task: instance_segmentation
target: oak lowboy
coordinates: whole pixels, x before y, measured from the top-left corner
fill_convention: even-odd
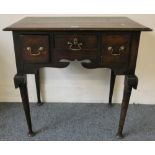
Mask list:
[[[100,68],[107,68],[111,69],[111,78],[109,100],[109,104],[112,105],[112,98],[116,75],[125,75],[124,90],[121,111],[120,120],[117,135],[122,138],[122,132],[128,107],[130,97],[132,88],[137,89],[138,79],[135,75],[136,62],[141,31],[150,31],[152,30],[125,17],[27,17],[4,29],[6,31],[13,31],[13,35],[17,70],[17,73],[14,78],[15,86],[20,88],[21,95],[29,130],[29,135],[35,135],[32,129],[28,96],[26,74],[35,74],[37,90],[38,104],[41,104],[39,78],[39,69],[43,67],[50,67],[63,68],[68,66],[70,62],[76,60],[81,61],[82,66],[89,69]],[[90,60],[86,62],[85,60]]]

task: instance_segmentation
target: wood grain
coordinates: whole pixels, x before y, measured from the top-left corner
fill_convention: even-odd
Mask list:
[[[151,31],[151,29],[140,24],[126,17],[27,17],[23,19],[10,26],[4,28],[4,31],[27,30],[52,30],[79,30],[104,30],[115,30],[120,31],[118,30],[139,31]]]

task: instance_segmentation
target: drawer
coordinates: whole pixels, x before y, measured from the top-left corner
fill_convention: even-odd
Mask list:
[[[130,43],[131,35],[130,33],[116,33],[112,32],[114,33],[107,33],[102,35],[102,63],[108,64],[113,63],[127,64],[129,61],[130,47]]]
[[[97,34],[92,33],[92,34],[79,33],[73,34],[75,33],[71,33],[67,34],[55,34],[54,37],[54,47],[53,58],[57,60],[64,59],[75,60],[75,59],[79,60],[88,59],[96,59],[98,50],[98,39]]]
[[[80,34],[67,34],[61,35],[61,34],[59,35],[55,35],[54,40],[55,38],[55,48],[58,49],[64,49],[74,51],[72,50],[77,51],[79,50],[80,51],[92,50],[97,49],[98,45],[97,47],[97,35]]]
[[[49,62],[49,36],[47,35],[20,35],[21,46],[22,56],[24,61],[28,63],[45,63]]]

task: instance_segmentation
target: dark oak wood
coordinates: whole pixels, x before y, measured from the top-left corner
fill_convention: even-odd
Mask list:
[[[53,30],[85,30],[105,30],[103,31],[110,30],[115,30],[119,31],[120,30],[143,31],[150,31],[151,29],[140,24],[126,17],[27,17],[23,19],[8,27],[4,29],[5,31],[20,30],[24,31],[31,30],[36,31],[40,30],[42,31]]]
[[[36,90],[37,90],[37,98],[38,100],[37,105],[39,105],[39,106],[43,104],[41,101],[40,94],[40,73],[38,69],[37,72],[35,74]]]
[[[82,33],[76,32],[60,33],[56,32],[53,36],[54,41],[52,57],[53,59],[53,61],[59,61],[62,59],[75,60],[75,59],[79,60],[90,59],[96,60],[97,59],[97,55],[96,54],[98,51],[99,46],[98,45],[98,34],[96,33]],[[75,41],[77,42],[76,44]],[[75,44],[74,46],[74,42]]]
[[[39,71],[40,68],[47,67],[64,68],[68,66],[70,62],[76,60],[81,61],[82,66],[88,69],[103,68],[107,68],[111,69],[111,77],[109,99],[109,104],[112,104],[112,98],[115,81],[116,76],[121,75],[125,76],[124,92],[121,110],[118,132],[117,136],[122,137],[122,133],[130,97],[132,88],[137,88],[138,79],[135,75],[135,71],[139,44],[141,31],[151,31],[151,29],[140,24],[126,17],[27,17],[4,29],[6,31],[13,31],[14,47],[16,60],[17,74],[15,77],[15,86],[20,88],[21,95],[22,99],[30,135],[33,135],[30,113],[28,96],[27,89],[26,74],[35,74],[38,103],[41,104],[40,94]]]
[[[46,35],[20,35],[21,39],[20,39],[22,55],[23,55],[23,60],[27,63],[45,63],[49,62],[49,37]],[[40,49],[43,48],[42,50]]]
[[[109,105],[112,105],[112,99],[113,93],[115,82],[116,76],[114,72],[114,71],[111,70],[111,74],[110,85],[109,100]]]
[[[131,33],[125,32],[121,33],[115,32],[110,33],[106,32],[108,33],[104,33],[102,39],[103,37],[102,42],[103,49],[102,47],[103,60],[104,59],[103,63],[121,63],[126,64],[124,63],[128,64],[129,60],[129,52],[131,37]],[[107,48],[111,47],[111,50],[110,50]],[[121,52],[121,47],[122,48],[125,48],[123,49],[122,50]]]
[[[119,125],[117,134],[118,138],[122,138],[123,136],[123,134],[122,133],[125,120],[128,108],[130,98],[131,94],[132,88],[137,89],[138,82],[138,78],[134,75],[126,75],[125,77],[124,86],[123,101],[122,99],[121,111]]]
[[[70,44],[68,44],[68,42],[73,43],[73,42],[75,38],[77,39],[77,43],[82,43],[82,45],[80,45],[82,49],[82,51],[87,51],[89,52],[91,50],[96,50],[98,46],[97,46],[98,44],[96,32],[93,36],[92,32],[91,34],[85,33],[71,33],[65,34],[67,33],[60,33],[62,34],[55,33],[54,40],[54,44],[55,42],[54,47],[55,49],[68,50],[70,51]],[[76,48],[76,45],[75,47],[71,47],[73,48],[78,49],[78,47]]]
[[[30,136],[34,136],[35,133],[33,132],[32,127],[30,112],[29,101],[28,97],[27,84],[27,80],[26,75],[17,75],[19,74],[15,75],[14,79],[15,87],[17,88],[19,87],[22,100],[24,110],[28,126],[28,131],[29,129],[28,135]]]

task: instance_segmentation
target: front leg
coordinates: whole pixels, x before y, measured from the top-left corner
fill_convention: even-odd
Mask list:
[[[123,101],[122,99],[121,111],[119,125],[117,135],[118,138],[122,138],[123,136],[122,132],[123,130],[124,125],[127,112],[130,98],[131,94],[132,88],[136,89],[138,84],[138,78],[134,75],[126,75],[125,77],[124,86]]]
[[[116,75],[113,70],[111,70],[111,74],[110,85],[109,100],[109,105],[112,105],[112,99],[114,88],[115,83]]]
[[[37,98],[38,100],[37,105],[39,105],[39,106],[43,104],[41,101],[40,96],[40,74],[38,69],[35,74],[36,90],[37,90]]]
[[[29,136],[33,136],[34,134],[33,129],[32,131],[32,126],[30,112],[29,101],[28,97],[27,84],[27,79],[26,75],[20,75],[16,74],[14,78],[15,88],[18,88],[19,87],[22,100],[24,110],[27,122],[29,132],[28,130],[28,132]]]

